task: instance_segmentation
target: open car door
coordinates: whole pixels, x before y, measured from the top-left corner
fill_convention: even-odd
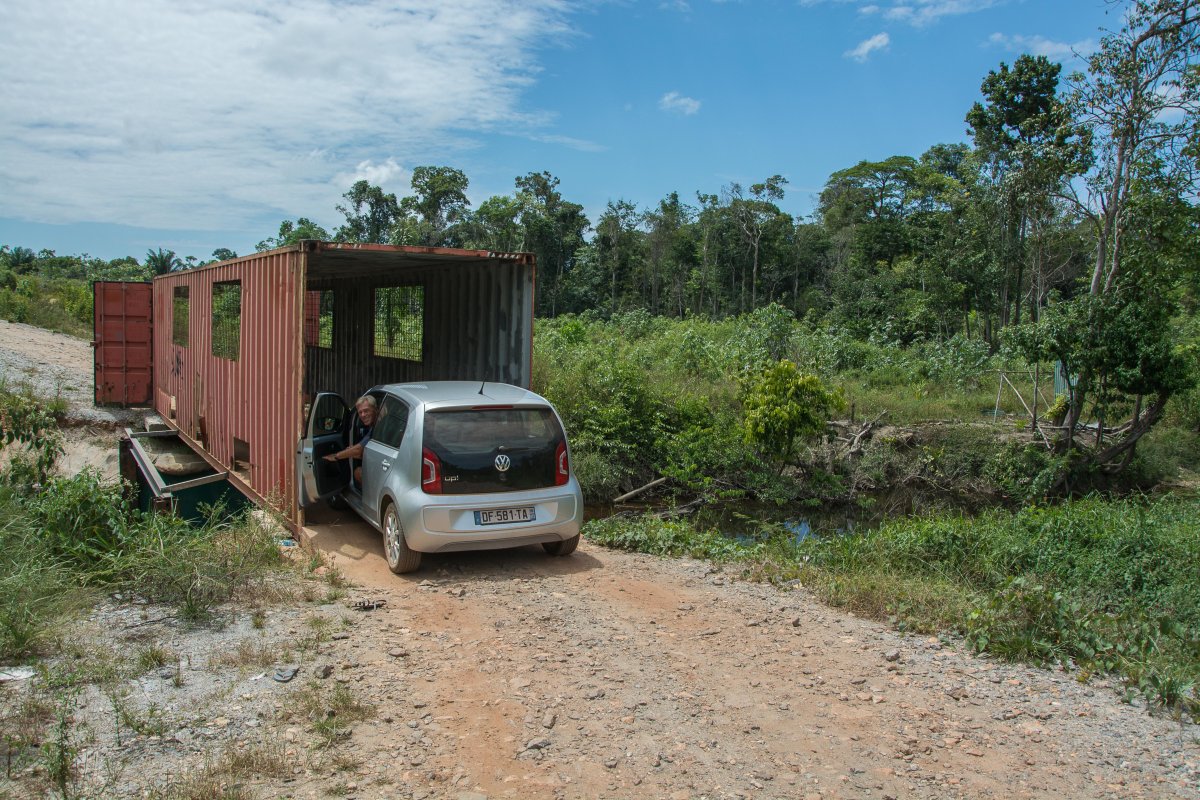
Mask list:
[[[350,417],[350,408],[339,395],[331,393],[319,393],[313,401],[305,429],[305,436],[299,444],[297,454],[297,484],[300,490],[300,505],[307,507],[340,491],[349,485],[349,461],[325,461],[324,456],[345,448],[348,430],[347,423]]]

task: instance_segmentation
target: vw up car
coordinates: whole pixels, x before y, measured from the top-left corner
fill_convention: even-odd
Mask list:
[[[570,451],[560,417],[548,401],[531,391],[502,383],[446,381],[383,385],[366,392],[379,404],[372,434],[364,446],[361,461],[325,461],[324,456],[352,445],[354,410],[337,394],[323,393],[314,397],[297,460],[301,505],[309,506],[323,499],[349,507],[381,533],[388,567],[397,574],[417,570],[423,554],[514,547],[539,543],[550,555],[570,555],[578,546],[583,510],[581,490],[571,468]],[[355,466],[361,466],[361,482],[354,479]]]

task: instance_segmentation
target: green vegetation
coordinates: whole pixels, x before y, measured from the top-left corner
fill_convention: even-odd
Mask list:
[[[1030,506],[1014,513],[994,510],[973,518],[949,515],[893,520],[868,533],[809,538],[799,543],[785,530],[764,527],[761,537],[736,541],[715,531],[695,531],[687,522],[653,517],[613,518],[588,523],[584,536],[601,545],[658,554],[706,558],[739,566],[746,577],[782,583],[798,580],[824,601],[919,632],[948,632],[964,636],[969,646],[1007,659],[1076,667],[1084,678],[1092,672],[1118,674],[1132,692],[1172,711],[1200,718],[1200,515],[1200,500],[1194,497],[1166,497],[1153,500],[1088,498],[1056,506]]]
[[[60,617],[83,604],[92,590],[129,590],[150,601],[175,605],[184,618],[198,620],[207,617],[217,605],[236,595],[255,590],[281,561],[272,533],[249,518],[232,520],[215,508],[207,524],[197,530],[174,516],[136,512],[125,499],[122,486],[104,483],[95,472],[85,471],[73,476],[55,476],[51,468],[61,448],[53,423],[37,399],[0,390],[0,441],[10,444],[0,478],[0,660],[51,649]]]
[[[743,316],[718,321],[667,319],[635,310],[604,321],[591,315],[566,315],[537,323],[532,384],[558,407],[571,437],[576,472],[589,499],[603,502],[664,475],[676,497],[857,504],[883,491],[911,495],[904,507],[1010,504],[1053,494],[1065,462],[1033,429],[1025,404],[1033,405],[1033,367],[1017,358],[990,354],[985,344],[960,337],[905,346],[894,342],[857,340],[842,329],[797,319],[777,304]],[[1071,490],[1145,488],[1197,467],[1200,457],[1187,443],[1197,441],[1182,403],[1170,404],[1159,431],[1146,438],[1121,476],[1098,472],[1076,478]],[[805,420],[804,429],[761,425],[762,376],[777,372],[787,379],[772,391],[774,410],[791,409],[781,419]],[[1051,408],[1053,369],[1040,365],[1038,417]],[[781,392],[786,385],[824,387],[787,405]],[[871,420],[877,422],[855,447],[853,437]],[[1018,391],[1003,383],[997,407],[1000,370]],[[758,414],[760,434],[745,436]],[[825,426],[831,413],[842,416],[835,426]]]

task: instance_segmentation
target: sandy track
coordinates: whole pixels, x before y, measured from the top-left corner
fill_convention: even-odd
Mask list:
[[[351,516],[320,512],[312,524],[312,543],[358,584],[357,596],[386,598],[389,605],[364,617],[340,655],[362,695],[379,707],[382,720],[355,730],[354,749],[381,777],[433,796],[552,797],[1199,797],[1200,753],[1195,732],[1121,703],[1108,685],[1084,685],[1063,673],[996,664],[926,638],[908,637],[820,605],[802,592],[741,583],[701,562],[664,560],[584,546],[570,559],[547,558],[538,548],[427,558],[421,573],[399,577],[387,573],[376,532]],[[381,788],[362,797],[390,796]]]

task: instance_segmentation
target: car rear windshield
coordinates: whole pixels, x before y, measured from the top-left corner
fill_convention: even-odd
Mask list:
[[[425,417],[423,446],[433,452],[439,460],[443,494],[462,494],[513,491],[555,486],[556,451],[565,438],[557,418],[550,408],[480,408],[428,412]]]

